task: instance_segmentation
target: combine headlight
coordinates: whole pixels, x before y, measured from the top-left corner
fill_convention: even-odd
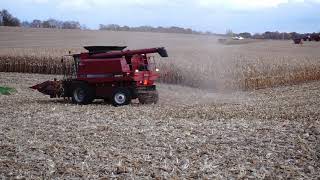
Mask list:
[[[139,71],[140,70],[136,69],[135,72],[138,73]]]
[[[157,67],[156,70],[156,72],[159,72],[160,71]]]

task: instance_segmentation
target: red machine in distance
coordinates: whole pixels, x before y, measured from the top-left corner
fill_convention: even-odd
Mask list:
[[[162,57],[168,57],[167,51],[163,47],[159,48],[155,48],[134,50],[124,50],[126,46],[89,46],[84,48],[89,51],[88,52],[72,55],[74,60],[72,68],[71,74],[65,74],[64,79],[59,81],[49,81],[30,87],[46,95],[50,95],[51,98],[62,97],[71,97],[74,104],[83,104],[83,105],[92,103],[94,99],[104,99],[116,106],[126,105],[130,103],[132,99],[138,98],[140,103],[145,104],[157,103],[158,99],[158,94],[154,82],[159,77],[158,70],[151,61],[152,59],[148,54],[157,53]]]

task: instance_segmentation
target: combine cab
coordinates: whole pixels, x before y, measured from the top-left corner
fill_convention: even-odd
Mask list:
[[[65,74],[64,79],[62,80],[47,81],[43,83],[36,85],[30,88],[35,89],[44,94],[48,95],[52,98],[67,97],[72,98],[72,102],[76,104],[80,104],[84,105],[92,103],[96,99],[103,99],[110,102],[115,106],[120,106],[129,104],[132,99],[139,99],[139,102],[143,104],[148,104],[157,103],[158,99],[158,93],[154,81],[158,78],[159,74],[154,62],[152,62],[153,58],[147,55],[154,53],[158,53],[162,57],[169,57],[164,47],[158,48],[131,50],[125,50],[126,47],[122,46],[90,46],[85,48],[88,52],[72,55],[74,62],[72,67],[71,74]]]

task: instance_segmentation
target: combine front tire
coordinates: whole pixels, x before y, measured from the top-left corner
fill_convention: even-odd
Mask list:
[[[129,90],[124,88],[120,88],[115,90],[112,96],[112,99],[111,100],[113,105],[116,106],[120,106],[127,105],[131,103],[131,98],[132,100],[131,94]]]
[[[145,91],[147,92],[139,93],[138,98],[140,103],[143,104],[156,104],[158,102],[159,98],[158,92],[156,91]]]
[[[92,103],[94,99],[94,94],[92,88],[90,88],[87,84],[81,83],[79,83],[73,87],[72,97],[72,101],[74,104],[78,104],[85,105]]]

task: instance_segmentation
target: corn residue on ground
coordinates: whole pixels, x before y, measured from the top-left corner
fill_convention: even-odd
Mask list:
[[[294,86],[260,90],[252,92],[219,93],[203,90],[171,85],[159,84],[160,98],[159,104],[146,106],[135,104],[117,108],[99,101],[87,106],[77,106],[63,100],[53,100],[27,87],[49,79],[55,76],[30,74],[0,73],[0,84],[15,88],[17,92],[9,96],[0,96],[0,177],[7,178],[47,179],[52,178],[59,179],[82,178],[87,179],[110,178],[133,178],[137,179],[148,178],[198,178],[203,179],[224,178],[264,178],[273,179],[288,178],[315,179],[319,178],[320,127],[319,118],[320,82],[312,82]]]

